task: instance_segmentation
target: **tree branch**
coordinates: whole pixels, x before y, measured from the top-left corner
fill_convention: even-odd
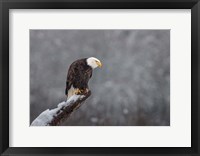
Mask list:
[[[57,108],[50,110],[48,109],[41,113],[31,124],[31,126],[55,126],[60,125],[63,121],[68,119],[72,112],[79,108],[87,98],[91,95],[91,91],[89,91],[86,93],[78,95],[74,95],[67,100],[67,101],[59,103],[57,107]]]

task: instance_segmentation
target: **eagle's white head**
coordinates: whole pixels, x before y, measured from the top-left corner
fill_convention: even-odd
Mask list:
[[[87,65],[91,66],[92,68],[93,69],[97,67],[102,67],[102,65],[101,61],[94,57],[91,57],[87,58],[86,62],[87,60]]]

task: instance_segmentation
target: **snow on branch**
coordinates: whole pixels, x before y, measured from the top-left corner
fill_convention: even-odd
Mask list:
[[[89,91],[86,93],[78,95],[74,95],[71,97],[66,101],[62,102],[57,105],[57,108],[50,110],[48,109],[41,113],[31,124],[31,126],[55,126],[59,125],[70,116],[73,111],[79,108],[86,99],[91,95],[91,91]]]

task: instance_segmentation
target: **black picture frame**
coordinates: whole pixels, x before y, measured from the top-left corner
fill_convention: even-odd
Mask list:
[[[198,96],[199,94],[198,89],[200,89],[198,81],[199,75],[199,59],[200,31],[200,4],[199,0],[117,0],[95,0],[97,1],[89,0],[20,0],[0,0],[0,50],[1,54],[0,67],[0,83],[1,87],[0,94],[0,151],[1,155],[59,155],[63,154],[74,155],[112,155],[110,154],[125,155],[127,154],[144,156],[145,155],[155,155],[155,154],[168,156],[179,155],[190,156],[188,155],[195,156],[200,155],[200,108],[198,104],[199,100]],[[9,147],[9,9],[191,9],[191,60],[191,81],[191,93],[192,97],[191,104],[192,111],[191,122],[192,125],[191,130],[192,134],[191,135],[191,147],[129,147],[109,147],[105,148],[101,147],[85,148],[76,147],[72,148],[68,147],[64,148],[55,148],[46,147],[42,148],[28,147]]]

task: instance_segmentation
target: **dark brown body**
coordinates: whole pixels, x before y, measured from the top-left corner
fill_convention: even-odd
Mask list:
[[[88,82],[92,75],[92,69],[89,65],[88,67],[86,60],[88,58],[83,58],[85,59],[81,59],[77,60],[70,65],[67,76],[66,85],[65,93],[67,96],[68,92],[68,91],[71,87],[73,84],[73,87],[81,90],[85,90],[88,89]]]

